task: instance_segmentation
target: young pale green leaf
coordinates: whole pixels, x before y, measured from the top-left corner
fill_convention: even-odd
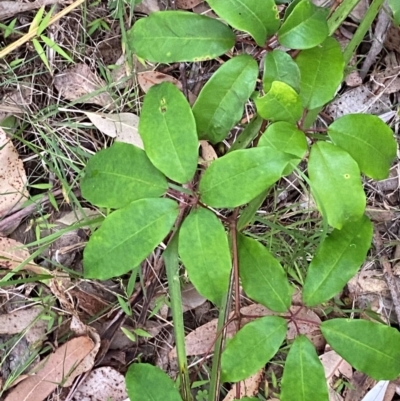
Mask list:
[[[382,324],[364,320],[336,319],[332,319],[326,321],[321,324],[321,330],[323,335],[331,347],[357,370],[366,374],[376,380],[391,380],[397,378],[400,374],[400,334],[398,330]]]
[[[321,244],[309,267],[303,290],[303,300],[306,305],[311,307],[323,302],[331,298],[337,294],[356,273],[361,265],[364,261],[371,244],[373,232],[373,226],[367,217],[363,216],[359,221],[345,223],[341,230],[334,230]]]
[[[274,81],[271,86],[271,89],[263,96],[255,98],[255,102],[259,115],[265,119],[273,121],[284,121],[294,123],[298,121],[302,116],[303,110],[301,99],[294,89],[285,83],[278,81]]]
[[[311,401],[329,401],[328,391],[324,369],[319,359],[314,346],[306,336],[300,334],[295,340],[291,346],[290,350],[286,359],[281,386],[281,401]]]
[[[254,89],[258,73],[258,67],[256,61],[251,57],[247,55],[241,55],[233,58],[221,66],[202,89],[193,107],[193,111],[196,121],[198,134],[201,139],[208,139],[214,144],[223,140],[228,134],[233,127],[240,119],[243,113],[244,104],[248,100]]]
[[[328,135],[336,145],[347,151],[357,162],[362,173],[374,179],[379,180],[384,179],[388,177],[391,164],[396,157],[397,145],[392,130],[377,116],[365,114],[349,114],[340,118],[328,127]]]
[[[279,13],[274,0],[226,0],[222,1],[218,0],[207,0],[207,2],[214,11],[224,20],[230,25],[236,29],[249,33],[255,40],[259,46],[263,46],[268,36],[275,34],[278,29],[280,24]]]
[[[162,199],[143,199],[135,201],[109,215],[98,230],[93,233],[84,251],[84,269],[85,277],[104,280],[124,274],[131,270],[145,259],[150,253],[165,237],[171,229],[178,215],[178,204],[170,199],[160,198]]]
[[[127,34],[128,44],[133,52],[139,57],[155,62],[167,63],[188,61],[193,62],[212,59],[225,53],[235,44],[235,36],[230,28],[218,20],[197,14],[183,11],[163,11],[161,12],[154,12],[147,17],[141,19],[134,24]]]
[[[327,38],[321,45],[301,52],[295,60],[300,70],[301,77],[300,86],[300,95],[304,107],[310,109],[314,109],[323,105],[332,100],[343,78],[344,65],[345,65],[339,43],[334,38]]]
[[[294,157],[269,147],[254,148],[234,151],[217,160],[213,161],[205,172],[200,181],[199,190],[203,202],[213,207],[232,208],[242,205],[250,201],[275,182],[282,176],[284,170]]]
[[[396,25],[400,25],[400,2],[397,0],[388,0],[388,4],[389,6],[392,10],[393,14],[393,18]]]
[[[307,49],[312,48],[320,44],[328,37],[329,31],[327,22],[327,18],[329,11],[328,9],[315,6],[310,0],[301,0],[294,8],[282,25],[278,33],[278,40],[284,47],[295,49]]]
[[[286,312],[291,304],[291,300],[292,290],[285,273],[281,265],[263,245],[257,240],[238,234],[238,249],[240,276],[244,290],[249,297],[276,312]]]
[[[297,158],[302,159],[307,151],[307,140],[303,132],[298,129],[292,124],[285,122],[277,122],[270,125],[261,137],[258,143],[258,146],[268,146],[297,157]]]
[[[264,92],[268,92],[270,89],[273,82],[276,81],[284,82],[291,87],[298,93],[300,89],[300,69],[290,55],[283,51],[279,50],[273,50],[272,52],[268,52],[265,58],[264,62],[263,85]]]
[[[144,99],[139,125],[139,132],[142,138],[145,150],[147,155],[153,164],[169,178],[179,183],[184,183],[192,179],[197,167],[198,151],[198,141],[195,121],[189,104],[180,90],[174,84],[167,82],[161,84],[152,86],[146,95]]]
[[[247,324],[240,330],[236,334],[228,344],[222,354],[221,365],[221,382],[237,382],[243,380],[252,375],[262,368],[276,353],[284,340],[286,336],[287,328],[286,320],[280,317],[272,316],[268,316],[253,321]]]
[[[187,270],[191,281],[200,294],[214,303],[220,305],[224,295],[228,290],[231,267],[231,259],[229,246],[224,227],[214,213],[207,209],[203,208],[193,209],[182,224],[179,235],[179,254],[183,263]]]
[[[164,194],[168,188],[168,184],[165,176],[156,169],[151,163],[144,151],[130,144],[120,142],[116,142],[110,148],[102,150],[95,154],[88,162],[85,170],[85,174],[81,182],[81,186],[82,196],[92,203],[100,207],[116,208],[120,208],[138,199],[158,197]]]
[[[360,177],[360,172],[357,164],[349,154],[340,148],[332,144],[325,142],[318,142],[312,146],[309,158],[308,168],[311,190],[317,203],[319,209],[328,222],[333,227],[339,229],[346,223],[359,220],[364,213],[366,202],[366,198],[363,189]]]
[[[126,374],[125,379],[127,391],[130,401],[182,401],[178,391],[175,387],[174,383],[169,376],[160,369],[152,365],[144,363],[134,363],[129,368]]]

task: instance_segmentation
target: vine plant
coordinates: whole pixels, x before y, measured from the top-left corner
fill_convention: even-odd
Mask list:
[[[184,346],[179,283],[179,259],[197,290],[220,309],[220,333],[225,327],[230,294],[235,293],[235,316],[239,329],[224,349],[220,335],[215,345],[209,401],[218,399],[218,381],[238,383],[258,371],[278,352],[286,338],[287,320],[282,316],[289,311],[293,288],[278,260],[259,242],[244,233],[244,228],[266,197],[266,190],[296,169],[309,186],[325,225],[332,230],[321,242],[309,266],[302,291],[303,305],[313,307],[335,297],[361,266],[370,247],[373,230],[372,223],[365,215],[366,199],[360,174],[378,180],[386,178],[396,154],[396,143],[391,129],[375,115],[352,114],[341,117],[328,126],[325,135],[315,135],[308,129],[322,107],[333,99],[342,81],[348,57],[331,35],[357,0],[346,0],[333,14],[307,0],[295,0],[287,8],[281,21],[275,0],[207,0],[210,7],[225,22],[189,12],[179,11],[158,12],[137,21],[128,33],[128,45],[138,57],[157,63],[196,62],[213,59],[232,50],[230,59],[221,65],[202,89],[193,107],[173,84],[165,83],[153,86],[145,96],[139,124],[144,150],[129,144],[115,143],[89,160],[81,185],[83,196],[95,205],[111,210],[99,229],[93,233],[84,252],[85,275],[89,278],[106,279],[125,274],[138,265],[163,241],[166,245],[164,259],[167,270],[176,333],[180,378],[178,387],[162,370],[145,363],[136,363],[129,368],[126,378],[130,400],[191,400]],[[390,326],[365,320],[335,318],[321,323],[321,332],[330,346],[356,369],[376,379],[392,379],[400,375],[400,333]],[[305,336],[299,335],[290,346],[281,383],[281,401],[328,401],[328,392],[323,369],[313,345]],[[204,139],[215,145],[225,139],[242,116],[245,104],[251,98],[258,112],[227,154],[214,161],[205,169],[198,169],[198,139]],[[261,317],[240,328],[239,281],[249,297],[270,309],[276,315]],[[259,67],[257,59],[240,51],[233,28],[249,34],[261,49],[267,50],[262,76],[262,86],[258,88]],[[368,13],[377,12],[384,1],[374,0]],[[297,167],[301,160],[307,163],[307,177]],[[288,51],[269,48],[274,39]],[[220,208],[229,209],[225,218],[214,211]],[[257,147],[250,146],[257,137]]]

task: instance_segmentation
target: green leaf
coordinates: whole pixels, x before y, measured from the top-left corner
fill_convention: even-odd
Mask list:
[[[396,25],[400,25],[400,2],[397,0],[388,0],[388,4],[389,6],[392,10],[393,14],[393,18]]]
[[[336,319],[324,321],[321,325],[322,334],[333,349],[357,370],[366,374],[376,380],[391,380],[397,378],[400,374],[400,334],[398,330],[382,324],[364,320]]]
[[[224,20],[230,25],[236,29],[249,33],[256,41],[259,46],[263,46],[268,36],[275,34],[278,29],[280,24],[279,13],[274,0],[226,0],[222,1],[218,0],[207,0],[207,2],[214,11]]]
[[[286,312],[291,304],[291,300],[292,290],[285,273],[281,265],[263,245],[258,241],[239,234],[238,237],[238,249],[240,276],[244,290],[250,298],[264,305],[270,309],[277,312]]]
[[[247,324],[240,330],[236,334],[228,344],[222,355],[221,364],[221,382],[237,382],[245,379],[254,374],[264,366],[276,353],[279,349],[286,336],[287,326],[286,320],[280,317],[272,316],[267,316],[253,321]]]
[[[292,124],[285,122],[278,122],[270,125],[261,137],[258,143],[258,146],[268,146],[288,154],[295,156],[299,159],[302,159],[307,151],[307,140],[303,132],[298,129]]]
[[[303,301],[308,306],[314,306],[323,302],[331,298],[337,294],[356,273],[361,265],[364,261],[371,244],[373,232],[373,226],[367,217],[363,216],[359,221],[346,223],[341,230],[334,230],[321,244],[309,267],[303,290]]]
[[[147,155],[153,164],[169,178],[179,183],[185,183],[192,179],[197,167],[198,153],[198,141],[195,121],[189,104],[180,90],[174,84],[167,82],[161,84],[152,86],[149,90],[144,99],[139,125],[139,132],[142,138],[145,150]]]
[[[327,8],[316,7],[310,0],[301,0],[294,8],[282,25],[278,33],[278,39],[280,44],[288,48],[297,49],[308,49],[316,46],[322,43],[327,38],[329,33],[327,21],[327,17],[329,12]]]
[[[397,145],[393,135],[393,131],[377,116],[364,114],[350,114],[342,117],[329,126],[328,131],[329,136],[335,144],[349,153],[359,165],[361,172],[374,179],[379,180],[384,179],[388,177],[391,164],[396,157]]]
[[[264,92],[268,92],[270,89],[273,82],[276,81],[284,82],[291,87],[297,92],[299,92],[300,86],[300,69],[290,55],[280,50],[273,50],[272,52],[268,52],[265,58],[264,62],[263,85]]]
[[[260,116],[256,115],[253,118],[246,126],[237,138],[233,144],[228,151],[228,153],[236,150],[243,149],[247,148],[255,138],[259,135],[263,120]]]
[[[263,96],[255,98],[255,102],[259,115],[265,119],[273,121],[284,121],[294,123],[298,121],[301,118],[303,111],[302,103],[300,98],[296,91],[285,83],[278,81],[274,81],[271,86],[271,88],[268,93]]]
[[[235,36],[230,28],[218,20],[194,13],[182,11],[163,11],[151,13],[148,17],[138,20],[127,34],[128,44],[133,52],[139,57],[146,59],[152,62],[169,63],[174,62],[193,61],[193,62],[212,59],[225,53],[235,44]]]
[[[300,95],[304,108],[313,109],[322,106],[334,98],[336,92],[343,78],[344,65],[345,65],[339,43],[334,38],[327,38],[321,45],[301,52],[295,60],[300,70],[301,77],[300,86]]]
[[[201,139],[208,139],[214,144],[223,140],[242,116],[245,103],[253,92],[258,74],[258,67],[256,61],[251,57],[247,55],[243,55],[232,58],[217,70],[201,91],[193,107],[193,111],[196,121],[198,134]]]
[[[200,294],[214,303],[220,305],[223,297],[228,290],[229,280],[231,269],[231,262],[230,249],[224,227],[214,213],[207,209],[203,208],[199,208],[191,211],[182,224],[179,235],[179,253],[183,263],[189,274],[189,278]]]
[[[233,208],[246,203],[250,201],[279,179],[282,175],[285,168],[291,160],[292,156],[268,147],[259,147],[250,149],[238,150],[228,154],[212,162],[201,178],[199,189],[202,201],[211,206],[225,208]]]
[[[167,374],[160,369],[152,365],[144,363],[135,363],[130,366],[125,377],[127,391],[130,401],[182,401],[178,391],[175,387],[174,383]]]
[[[312,146],[309,158],[308,168],[311,190],[317,203],[318,208],[331,226],[340,230],[344,224],[353,221],[359,220],[365,211],[366,199],[360,178],[360,172],[357,164],[348,153],[332,144],[325,142],[318,142]]]
[[[328,391],[324,369],[319,359],[314,346],[306,336],[301,335],[296,338],[291,347],[286,360],[282,380],[280,401],[311,401],[329,401]]]
[[[132,202],[127,206],[114,212],[106,218],[101,227],[93,233],[84,251],[84,272],[86,278],[93,278],[104,280],[124,274],[142,262],[165,237],[171,229],[178,215],[178,205],[174,200],[162,198],[163,199],[143,199]]]
[[[102,150],[95,154],[88,162],[85,171],[85,175],[81,182],[81,186],[82,196],[92,203],[100,207],[116,208],[120,208],[135,200],[162,196],[168,188],[168,184],[165,176],[156,169],[151,163],[144,151],[130,144],[120,142],[116,142],[110,148]]]

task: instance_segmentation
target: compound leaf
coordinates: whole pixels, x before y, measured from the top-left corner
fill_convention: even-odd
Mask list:
[[[221,141],[227,136],[229,132],[242,116],[245,102],[248,100],[254,89],[258,73],[258,67],[256,61],[251,57],[247,55],[242,55],[233,58],[221,66],[202,89],[193,107],[193,111],[196,121],[199,138],[209,140],[214,144]]]
[[[264,92],[268,92],[270,90],[271,86],[274,81],[280,81],[285,83],[291,87],[297,92],[299,92],[300,86],[300,70],[296,63],[289,54],[281,50],[273,50],[272,52],[268,52],[265,58],[264,62],[263,85]]]
[[[167,63],[184,61],[193,62],[212,59],[223,54],[231,48],[235,42],[235,36],[230,28],[218,20],[197,14],[183,11],[164,11],[151,13],[149,16],[136,22],[128,32],[128,44],[133,52],[138,56],[153,62]]]
[[[336,319],[324,321],[321,325],[322,334],[333,349],[357,370],[366,374],[376,380],[392,380],[396,378],[400,375],[400,334],[398,330],[389,326],[382,324],[364,320]]]
[[[271,86],[271,89],[263,96],[255,98],[255,102],[259,115],[265,119],[273,121],[284,121],[294,123],[302,117],[303,109],[301,99],[294,89],[285,83],[278,81],[274,81]]]
[[[259,46],[263,46],[268,36],[275,34],[278,29],[280,24],[279,13],[274,0],[226,0],[222,1],[218,0],[208,0],[207,2],[216,13],[230,25],[236,29],[249,33],[255,40]]]
[[[220,207],[233,208],[246,203],[253,199],[268,187],[274,183],[282,176],[283,172],[293,157],[284,153],[268,147],[261,147],[249,149],[239,150],[229,153],[221,158],[213,161],[200,180],[199,191],[201,195],[201,200],[207,204],[214,207]]]
[[[229,280],[231,269],[231,259],[229,246],[227,237],[224,227],[214,213],[207,209],[203,208],[199,208],[191,211],[182,224],[179,235],[179,253],[183,263],[189,274],[189,278],[200,294],[210,300],[215,304],[220,305],[224,295],[228,290]]]
[[[146,198],[158,197],[164,194],[167,190],[168,186],[165,176],[153,166],[144,151],[130,144],[120,142],[116,142],[110,148],[102,150],[95,154],[88,162],[85,171],[85,175],[81,182],[81,186],[82,196],[99,207],[118,208],[125,206],[131,202],[139,199]]]
[[[286,360],[282,380],[280,401],[307,401],[311,400],[318,401],[329,401],[328,389],[326,382],[324,369],[319,359],[314,346],[305,335],[297,336],[290,349]]]
[[[328,9],[315,6],[310,0],[301,0],[294,8],[285,20],[278,32],[278,40],[284,47],[295,49],[307,49],[312,48],[320,44],[328,37],[329,31],[327,22],[327,18],[329,11]]]
[[[169,376],[160,369],[152,365],[144,363],[134,363],[129,368],[126,374],[125,379],[127,391],[130,401],[182,401],[178,391],[175,387],[174,383]]]
[[[243,287],[247,295],[254,300],[277,312],[286,312],[291,304],[291,300],[292,290],[290,286],[285,273],[281,265],[263,245],[257,240],[238,234],[238,248],[240,275]]]
[[[345,223],[341,230],[334,230],[321,244],[309,267],[303,290],[303,297],[304,303],[308,306],[314,306],[331,298],[337,294],[356,273],[361,265],[364,261],[371,244],[373,230],[373,226],[367,217],[363,216],[359,221]]]
[[[170,199],[160,198],[162,199],[143,199],[135,201],[109,215],[98,230],[93,233],[84,251],[84,269],[85,277],[104,280],[124,274],[142,262],[150,253],[165,237],[171,229],[178,215],[178,204]]]
[[[384,179],[388,177],[391,164],[396,156],[397,146],[392,130],[377,116],[365,114],[350,114],[337,119],[334,123],[329,126],[328,131],[329,136],[335,144],[348,152],[358,164],[361,172],[374,179],[379,180]]]
[[[144,99],[139,125],[139,132],[142,138],[145,150],[147,155],[153,164],[169,178],[179,183],[184,183],[190,180],[193,176],[197,168],[198,150],[198,141],[195,121],[189,104],[180,90],[174,84],[167,82],[161,84],[152,86],[146,95]]]
[[[222,354],[221,365],[221,382],[238,382],[252,375],[262,368],[276,353],[284,340],[286,336],[287,326],[286,320],[280,317],[272,316],[267,316],[253,321],[247,324],[241,329],[236,334],[228,344]]]
[[[340,148],[332,144],[325,142],[318,142],[312,146],[309,158],[308,169],[311,189],[319,209],[330,225],[335,228],[340,229],[347,222],[359,220],[365,211],[366,199],[361,182],[359,169],[357,164],[349,154]]]
[[[310,109],[314,109],[323,105],[332,100],[343,78],[344,62],[343,56],[338,42],[332,38],[327,38],[322,44],[311,49],[302,51],[295,60],[299,68],[301,76],[300,87],[300,95],[304,107]]]

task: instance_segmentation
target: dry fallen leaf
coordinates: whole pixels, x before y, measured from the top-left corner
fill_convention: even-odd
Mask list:
[[[161,11],[160,10],[158,0],[143,0],[140,4],[136,5],[134,11],[138,13],[149,14],[153,12]]]
[[[109,109],[113,109],[113,100],[108,92],[102,92],[93,96],[91,94],[106,86],[106,83],[94,73],[90,69],[86,64],[77,64],[54,77],[54,84],[60,95],[69,100],[76,100],[87,94],[87,98],[81,102],[84,103],[92,103]]]
[[[211,144],[207,141],[204,140],[200,140],[199,143],[200,144],[201,156],[202,162],[206,165],[207,165],[214,160],[215,160],[219,157],[218,156],[215,151]]]
[[[30,105],[32,102],[32,92],[33,94],[32,85],[28,83],[21,82],[16,90],[11,93],[5,95],[2,99],[0,106],[0,122],[4,119],[10,115],[16,115],[24,113],[24,107]],[[0,0],[0,10],[2,3]],[[21,2],[16,4],[22,4]],[[0,14],[1,16],[1,9]]]
[[[89,374],[82,384],[79,385],[72,399],[74,401],[108,401],[106,400],[120,401],[125,400],[127,396],[125,384],[125,379],[123,375],[111,367],[101,367],[96,369],[89,373]],[[102,391],[99,391],[100,387]]]
[[[195,287],[190,283],[187,283],[182,290],[182,301],[183,311],[185,312],[196,308],[206,302],[206,298],[199,294]]]
[[[34,375],[30,376],[25,380],[18,384],[8,395],[4,401],[40,401],[44,399],[70,376],[76,377],[75,372],[76,368],[85,356],[90,353],[93,347],[93,342],[88,336],[83,336],[72,339],[60,347],[41,365],[41,369]]]
[[[14,269],[27,259],[30,255],[28,251],[24,245],[10,238],[0,237],[0,267],[6,269],[10,270]],[[24,265],[23,269],[29,271],[33,272],[37,274],[51,275],[50,271],[40,266],[33,263],[28,263]]]
[[[204,1],[202,0],[176,0],[176,5],[178,9],[192,9]]]
[[[169,82],[175,85],[178,89],[182,91],[182,85],[180,81],[173,77],[169,75],[160,72],[154,71],[145,71],[137,74],[137,79],[140,86],[143,92],[147,93],[150,88],[155,85],[164,82]],[[192,92],[188,91],[189,102],[192,106],[196,100],[196,96]]]
[[[26,189],[27,179],[23,164],[19,157],[17,152],[12,143],[6,135],[5,131],[0,127],[0,191],[1,195],[0,200],[0,218],[6,215],[11,209],[16,208],[20,205],[27,199],[28,193]]]
[[[263,370],[261,370],[255,374],[244,380],[244,382],[240,382],[240,394],[241,398],[245,396],[248,397],[256,396],[258,392],[258,389],[262,380],[263,374]],[[231,390],[227,394],[223,400],[224,401],[233,401],[236,396],[236,389],[234,385]]]
[[[43,307],[39,306],[33,306],[35,307],[18,310],[5,314],[0,314],[0,334],[5,335],[12,335],[20,333],[27,329],[28,329],[25,336],[28,342],[32,343],[39,340],[45,336],[47,325],[47,321],[39,319],[35,322],[37,318],[43,311]]]
[[[60,0],[39,0],[29,3],[30,2],[25,3],[19,2],[15,1],[0,1],[0,21],[10,18],[19,13],[21,13],[42,7],[42,6],[55,4],[60,2]]]
[[[107,114],[103,113],[99,113],[85,112],[85,113],[92,123],[104,134],[116,139],[117,141],[129,143],[143,149],[143,143],[138,131],[139,117],[132,113]]]

